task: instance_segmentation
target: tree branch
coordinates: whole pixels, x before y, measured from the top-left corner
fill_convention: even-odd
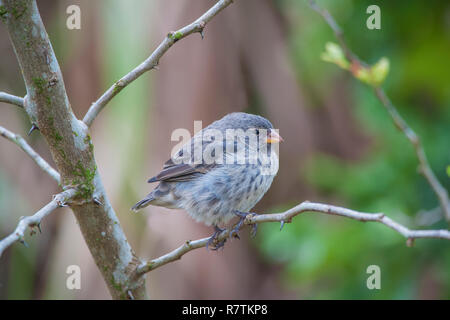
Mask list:
[[[383,224],[399,233],[407,239],[407,245],[411,246],[416,238],[436,238],[450,240],[450,231],[446,230],[411,230],[381,213],[366,213],[336,206],[306,201],[282,213],[266,214],[256,215],[251,213],[245,218],[244,223],[239,230],[245,225],[270,222],[281,222],[281,229],[285,222],[290,223],[293,218],[305,212],[314,212],[340,216],[364,222],[377,222]],[[169,263],[181,259],[182,256],[188,252],[198,248],[205,247],[209,239],[209,237],[193,241],[187,241],[180,247],[158,258],[146,262],[138,267],[137,274],[143,274]],[[217,241],[225,240],[229,238],[231,229],[226,229],[218,236]]]
[[[37,212],[34,215],[22,218],[14,232],[2,240],[0,242],[0,257],[5,249],[12,245],[14,242],[19,241],[25,244],[23,237],[27,228],[30,227],[30,228],[37,227],[40,229],[40,224],[43,218],[50,214],[57,208],[65,206],[68,201],[74,197],[77,191],[74,189],[69,189],[65,191],[54,196],[50,202]]]
[[[193,33],[199,32],[203,38],[203,29],[209,21],[221,11],[233,2],[233,0],[220,0],[204,14],[192,23],[174,32],[169,32],[168,34],[152,54],[147,59],[134,69],[117,81],[95,102],[91,106],[84,118],[83,121],[89,128],[96,117],[112,98],[116,95],[125,87],[135,80],[145,72],[157,67],[160,59],[175,42],[184,38]]]
[[[442,186],[432,170],[429,164],[424,150],[419,137],[407,123],[390,100],[382,88],[375,85],[374,90],[376,96],[388,112],[397,128],[403,133],[413,146],[419,163],[419,171],[425,178],[437,197],[444,213],[445,220],[450,221],[450,203],[447,190]],[[346,58],[354,65],[368,66],[368,64],[357,57],[348,47],[344,39],[342,30],[328,11],[324,8],[320,8],[314,0],[308,0],[311,7],[321,15],[330,27],[338,40],[345,53]]]
[[[0,102],[8,103],[23,108],[24,106],[24,99],[20,97],[5,93],[6,92],[0,92]]]
[[[60,181],[60,174],[45,161],[39,154],[35,152],[23,138],[19,135],[13,133],[5,128],[0,126],[0,135],[14,143],[18,146],[28,155],[29,155],[36,164],[52,178],[59,183]]]

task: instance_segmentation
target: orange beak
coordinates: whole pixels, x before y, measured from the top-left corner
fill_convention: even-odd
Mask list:
[[[278,143],[284,141],[282,137],[275,131],[274,130],[270,130],[268,135],[267,138],[266,142],[270,144],[271,143]]]

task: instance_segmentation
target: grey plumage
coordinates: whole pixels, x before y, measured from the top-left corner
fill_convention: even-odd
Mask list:
[[[278,156],[269,145],[266,154],[270,160],[267,164],[261,161],[252,162],[248,161],[251,155],[264,147],[267,142],[262,138],[258,139],[257,151],[243,140],[228,142],[203,139],[207,129],[220,131],[224,136],[227,129],[255,130],[258,135],[260,129],[273,131],[273,126],[268,120],[262,117],[245,113],[231,113],[200,131],[178,152],[176,157],[167,161],[159,174],[148,180],[150,183],[159,182],[158,186],[142,200],[137,203],[132,209],[136,211],[149,205],[164,206],[162,207],[185,209],[192,218],[207,225],[217,226],[224,223],[228,223],[236,215],[235,211],[247,212],[257,203],[268,190],[278,170]],[[199,163],[194,162],[195,150],[199,145],[194,143],[195,139],[202,139],[200,145],[205,150],[209,147],[220,147],[216,150],[223,150],[225,160],[229,157],[235,157],[239,150],[244,152],[239,155],[244,158],[245,164],[238,161],[220,163],[209,163],[203,160]],[[226,148],[231,142],[233,153]],[[272,170],[267,174],[267,166]],[[179,163],[179,159],[184,159],[183,163]]]

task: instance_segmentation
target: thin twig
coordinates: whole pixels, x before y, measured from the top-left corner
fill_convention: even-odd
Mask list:
[[[125,87],[144,73],[152,69],[157,68],[160,59],[173,44],[178,41],[193,33],[199,33],[203,36],[203,29],[210,20],[226,7],[234,1],[232,0],[220,0],[197,20],[190,24],[174,32],[169,32],[168,34],[156,49],[147,59],[134,69],[112,85],[99,99],[91,105],[83,120],[86,125],[90,127],[96,117],[112,98],[116,95]]]
[[[450,221],[450,203],[447,190],[442,186],[429,165],[428,161],[419,137],[407,123],[387,96],[383,89],[380,87],[374,87],[375,95],[387,110],[395,125],[407,138],[413,146],[419,162],[419,172],[423,175],[434,192],[437,196],[447,221]],[[347,59],[353,64],[363,66],[368,66],[368,64],[360,59],[357,55],[352,52],[347,45],[344,39],[342,30],[328,11],[324,8],[320,8],[314,0],[308,0],[311,7],[321,15],[330,27],[338,40],[345,53]]]
[[[19,241],[25,243],[23,238],[26,231],[28,227],[36,227],[40,228],[40,224],[43,218],[48,215],[56,209],[63,206],[72,198],[76,195],[76,189],[69,189],[54,196],[53,195],[53,199],[46,205],[32,216],[25,217],[20,220],[17,227],[14,232],[2,240],[0,242],[0,257],[5,249],[12,245],[14,242]]]
[[[324,19],[330,27],[335,35],[336,39],[337,39],[344,51],[346,58],[351,61],[356,61],[363,65],[368,65],[361,61],[347,46],[343,37],[343,32],[342,30],[331,15],[327,10],[320,7],[317,4],[314,0],[308,0],[310,5],[312,9],[319,13]]]
[[[306,201],[282,213],[266,214],[257,215],[251,214],[247,215],[243,225],[248,225],[269,222],[278,222],[282,224],[291,222],[292,218],[305,212],[314,212],[340,216],[364,222],[377,222],[383,224],[399,233],[407,239],[407,244],[412,245],[414,239],[421,238],[434,238],[450,240],[450,230],[411,230],[381,213],[366,213],[336,206],[318,203],[314,203]],[[187,241],[180,247],[158,258],[145,262],[137,268],[137,273],[140,274],[146,273],[166,264],[175,261],[179,259],[188,252],[198,248],[205,247],[209,239],[209,237],[193,241]],[[225,230],[218,236],[217,241],[219,242],[229,238],[231,229]]]
[[[442,186],[432,170],[429,164],[421,142],[418,136],[400,115],[395,107],[391,102],[382,88],[376,87],[374,89],[376,95],[383,105],[386,108],[398,129],[404,133],[404,134],[413,146],[419,162],[419,171],[425,178],[437,196],[444,213],[444,217],[450,222],[450,204],[447,190]]]
[[[56,182],[60,183],[60,174],[53,168],[35,151],[29,145],[21,136],[13,133],[5,128],[0,126],[0,135],[14,143],[21,148],[24,152],[30,156],[39,167],[53,178]]]
[[[20,97],[9,94],[4,92],[0,92],[0,102],[8,103],[20,107],[24,108],[24,99]]]

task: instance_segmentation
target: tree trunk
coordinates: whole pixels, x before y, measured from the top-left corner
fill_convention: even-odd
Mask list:
[[[136,265],[140,263],[127,241],[114,211],[105,193],[95,160],[93,146],[87,127],[83,122],[77,119],[73,113],[67,96],[61,71],[42,21],[35,0],[0,0],[0,13],[2,21],[6,24],[22,73],[26,85],[27,95],[25,102],[25,109],[32,123],[36,124],[48,145],[61,177],[61,188],[76,187],[78,191],[77,196],[70,204],[91,253],[114,299],[146,298],[144,276],[136,277],[134,273]]]

